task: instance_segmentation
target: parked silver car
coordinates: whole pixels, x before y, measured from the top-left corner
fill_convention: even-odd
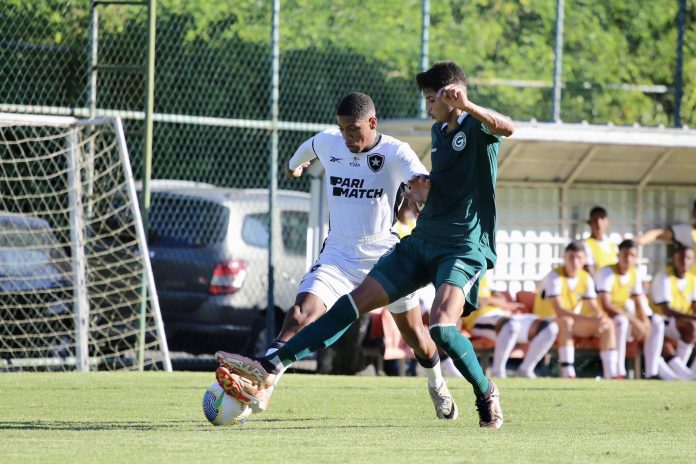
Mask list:
[[[148,242],[155,281],[170,350],[194,353],[211,353],[220,348],[250,353],[254,352],[259,334],[264,330],[268,282],[269,195],[267,189],[243,189],[221,188],[206,184],[175,181],[153,181]],[[280,225],[280,235],[277,239],[274,300],[277,324],[282,323],[283,312],[293,304],[298,285],[307,268],[306,241],[311,196],[307,193],[279,190],[277,196],[277,219]]]
[[[68,337],[73,328],[71,271],[69,259],[53,233],[49,224],[46,220],[27,214],[0,212],[0,319],[4,321],[0,330],[0,358],[7,359],[18,357],[45,357],[50,355],[63,356],[70,354],[67,348],[70,341]]]

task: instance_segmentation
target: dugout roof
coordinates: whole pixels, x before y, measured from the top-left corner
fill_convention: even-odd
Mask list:
[[[503,142],[499,159],[499,185],[558,186],[572,187],[595,186],[637,188],[656,187],[679,187],[696,188],[696,130],[653,127],[527,122],[516,122],[517,129],[514,135]],[[406,119],[402,120],[380,120],[379,130],[409,143],[425,164],[430,169],[430,129],[433,121],[424,119]]]

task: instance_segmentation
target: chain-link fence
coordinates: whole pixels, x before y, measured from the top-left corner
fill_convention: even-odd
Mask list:
[[[161,305],[174,349],[210,351],[210,329],[222,327],[224,342],[238,336],[243,349],[252,350],[248,335],[261,331],[263,320],[255,317],[263,299],[249,296],[265,296],[269,213],[264,195],[270,180],[272,27],[273,1],[259,0],[191,2],[160,0],[157,4],[154,128],[152,179],[186,181],[154,183],[150,244]],[[443,0],[372,1],[280,1],[279,164],[320,127],[333,124],[335,104],[346,92],[361,91],[372,95],[381,119],[423,117],[414,77],[423,62],[452,58],[471,74],[470,99],[522,120],[550,120],[551,110],[556,17],[554,0],[459,2]],[[147,3],[86,0],[0,0],[0,111],[88,116],[115,115],[123,117],[135,176],[142,178],[146,55],[148,43]],[[561,119],[568,122],[673,124],[678,2],[625,2],[566,5]],[[304,234],[309,212],[309,196],[285,191],[309,191],[309,180],[290,181],[278,175],[281,192],[277,214],[281,225],[278,264],[284,268],[275,279],[277,307],[288,307],[304,268],[289,264],[298,256],[304,256]],[[694,11],[690,3],[685,18],[683,123],[696,125],[696,75]],[[262,189],[241,195],[238,189]],[[180,233],[183,226],[201,231]],[[220,220],[224,207],[232,212]]]

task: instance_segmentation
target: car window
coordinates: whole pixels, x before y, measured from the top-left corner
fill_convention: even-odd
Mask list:
[[[284,246],[287,253],[297,255],[305,255],[307,246],[306,237],[307,237],[308,213],[303,211],[282,211],[281,216],[282,234]]]
[[[248,245],[267,248],[269,236],[269,213],[258,213],[256,214],[250,214],[245,216],[242,227],[242,238]]]
[[[176,247],[196,247],[207,246],[222,242],[226,237],[229,218],[229,209],[217,203],[197,198],[192,198],[171,194],[159,194],[152,197],[149,219],[149,242],[153,245]]]
[[[14,277],[30,276],[40,278],[50,275],[55,275],[58,271],[57,267],[67,265],[67,257],[61,253],[55,240],[48,230],[35,228],[28,228],[19,224],[3,223],[0,227],[0,275]]]
[[[283,245],[286,253],[296,255],[306,255],[306,240],[308,220],[308,213],[304,211],[296,211],[289,210],[281,212],[281,229]],[[269,213],[258,213],[247,215],[244,220],[242,228],[242,238],[249,245],[267,248],[269,233]]]

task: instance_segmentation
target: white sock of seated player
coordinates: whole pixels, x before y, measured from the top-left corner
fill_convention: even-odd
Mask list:
[[[561,364],[561,373],[562,377],[576,377],[574,366],[574,359],[575,351],[574,346],[563,346],[558,348],[559,360]]]
[[[616,348],[611,350],[601,351],[600,356],[602,362],[603,372],[603,377],[606,379],[614,379],[617,375],[617,366],[618,354]]]
[[[685,364],[687,363],[692,353],[693,348],[693,344],[684,342],[678,339],[677,344],[676,352],[677,350],[677,355],[683,362]]]
[[[686,365],[679,356],[675,356],[667,363],[677,376],[682,380],[696,380],[696,377]]]
[[[661,356],[658,361],[658,376],[663,380],[670,380],[668,381],[676,380],[680,380],[680,378],[672,369]]]
[[[619,314],[613,317],[613,321],[616,329],[617,359],[616,371],[618,376],[625,376],[627,375],[625,363],[626,353],[626,345],[630,329],[630,324],[627,317]]]
[[[557,324],[554,322],[549,322],[531,341],[528,346],[527,352],[518,370],[528,373],[533,373],[536,366],[551,348],[558,334],[559,329]]]
[[[493,359],[492,370],[492,375],[498,377],[502,378],[506,377],[506,364],[513,349],[517,342],[521,325],[519,321],[514,319],[508,319],[502,326],[496,337]]]
[[[661,316],[654,314],[650,316],[650,333],[644,343],[645,373],[645,378],[650,378],[659,375],[659,368],[664,338],[664,333],[665,329],[664,320]]]

